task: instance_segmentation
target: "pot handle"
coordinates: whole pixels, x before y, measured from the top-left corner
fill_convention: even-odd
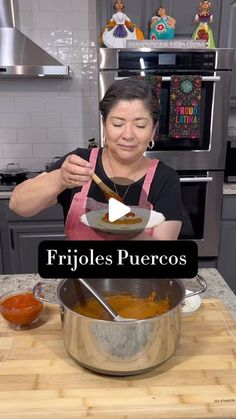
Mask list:
[[[188,298],[199,294],[203,292],[207,289],[207,284],[205,280],[202,276],[198,274],[196,277],[196,280],[198,284],[200,287],[200,289],[196,291],[192,291],[191,293],[185,295],[185,298]]]
[[[47,288],[49,284],[55,288],[55,291],[58,286],[58,284],[51,281],[46,282],[42,281],[37,283],[36,284],[33,288],[33,292],[34,296],[38,301],[51,303],[56,304],[60,304],[59,300],[58,299],[56,295],[55,299],[45,297],[45,294],[44,289],[46,289]],[[47,291],[48,293],[48,288]]]

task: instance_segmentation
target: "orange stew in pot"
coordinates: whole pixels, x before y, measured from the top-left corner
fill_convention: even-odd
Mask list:
[[[160,300],[156,300],[156,294],[154,291],[149,297],[145,298],[139,298],[131,294],[111,295],[104,298],[117,313],[121,316],[125,318],[131,318],[140,320],[157,316],[162,314],[170,310],[170,302],[168,298]],[[87,317],[104,320],[111,320],[110,316],[100,304],[96,300],[92,299],[82,305],[78,304],[73,307],[73,312],[74,311]]]

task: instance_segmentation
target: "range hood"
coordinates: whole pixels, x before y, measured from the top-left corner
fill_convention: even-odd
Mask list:
[[[0,0],[0,78],[33,77],[40,77],[67,78],[71,77],[69,66],[65,66],[58,61],[27,37],[15,27],[16,13],[16,3],[12,0]]]

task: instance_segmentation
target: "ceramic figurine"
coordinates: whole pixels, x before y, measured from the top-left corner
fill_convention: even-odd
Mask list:
[[[126,40],[139,40],[144,39],[143,33],[130,19],[124,12],[125,8],[124,0],[113,0],[114,13],[115,12],[103,31],[101,35],[101,43],[110,48],[126,48]]]
[[[176,20],[166,14],[166,11],[164,7],[159,7],[156,12],[156,15],[151,18],[150,26],[149,39],[155,40],[168,39],[173,39],[175,34],[175,30]]]
[[[215,45],[213,33],[211,26],[210,26],[213,21],[213,16],[211,12],[211,2],[208,0],[204,0],[199,3],[199,12],[195,17],[194,24],[197,24],[197,26],[193,33],[192,38],[195,40],[205,40],[208,48],[215,48]]]

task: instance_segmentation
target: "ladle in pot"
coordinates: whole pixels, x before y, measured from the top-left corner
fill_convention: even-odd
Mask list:
[[[77,278],[78,281],[88,290],[90,294],[92,294],[94,298],[98,301],[99,304],[103,306],[103,308],[107,311],[114,321],[125,321],[123,322],[131,321],[135,321],[135,319],[127,318],[126,318],[119,316],[117,312],[113,310],[113,309],[100,295],[96,290],[83,279],[81,278]]]

